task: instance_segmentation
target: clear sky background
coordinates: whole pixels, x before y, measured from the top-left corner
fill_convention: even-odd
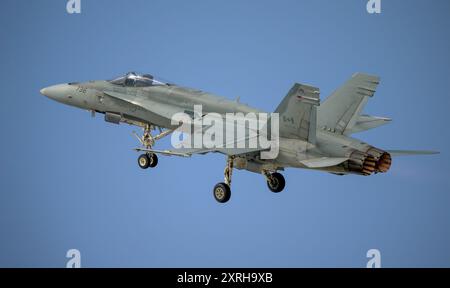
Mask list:
[[[366,0],[252,1],[212,1],[82,0],[82,14],[67,15],[64,0],[28,1],[2,0],[0,23],[1,134],[0,151],[0,267],[65,267],[67,249],[80,249],[83,267],[235,267],[366,267],[366,251],[372,248],[380,249],[383,267],[411,267],[450,266],[450,153],[449,105],[450,61],[450,0],[382,1],[382,14],[373,16],[366,13]],[[433,149],[441,151],[441,155],[395,159],[390,173],[369,177],[349,176],[341,177],[312,171],[289,169],[284,172],[287,182],[286,190],[279,194],[270,193],[261,175],[240,171],[233,173],[232,200],[223,206],[212,197],[212,187],[222,180],[225,157],[221,155],[196,156],[192,158],[160,157],[158,168],[144,171],[137,167],[136,141],[130,133],[138,128],[105,123],[101,117],[91,118],[88,112],[62,105],[38,94],[40,89],[53,84],[96,79],[109,79],[132,70],[153,73],[180,85],[198,88],[231,98],[241,97],[241,102],[272,112],[295,81],[320,87],[322,100],[357,71],[379,75],[382,79],[378,91],[365,110],[368,114],[394,118],[391,124],[356,136],[378,147],[388,149]],[[167,140],[155,147],[168,147]]]

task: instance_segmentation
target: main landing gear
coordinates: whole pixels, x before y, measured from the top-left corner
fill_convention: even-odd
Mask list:
[[[224,182],[223,182],[216,184],[213,190],[213,194],[215,199],[220,203],[225,203],[229,201],[231,196],[231,189],[230,189],[233,166],[234,157],[230,155],[227,159],[227,164],[224,171]]]
[[[229,201],[231,197],[231,181],[233,168],[234,158],[232,155],[227,158],[227,163],[224,172],[224,182],[219,183],[214,186],[213,193],[214,198],[220,203],[225,203]],[[267,170],[263,170],[262,173],[266,179],[268,187],[272,192],[277,193],[281,192],[285,186],[285,179],[281,173],[275,172],[271,172]]]
[[[279,193],[280,192],[284,189],[285,185],[285,180],[282,174],[278,173],[279,172],[272,173],[266,172],[268,171],[263,171],[263,175],[265,176],[267,183],[268,188],[273,192],[275,193]]]

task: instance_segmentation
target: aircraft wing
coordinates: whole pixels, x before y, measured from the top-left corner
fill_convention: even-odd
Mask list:
[[[197,148],[193,145],[189,145],[186,147],[195,147],[193,148],[175,148],[170,151],[172,152],[185,154],[190,155],[199,154],[203,155],[209,153],[220,153],[225,155],[232,156],[243,154],[253,153],[263,151],[269,149],[264,149],[258,146],[254,147],[249,147],[248,142],[252,139],[257,138],[257,136],[251,137],[247,135],[242,138],[234,139],[230,142],[226,142],[225,138],[223,146],[210,148],[204,147]],[[206,130],[207,131],[203,131],[203,135],[207,137],[210,131]],[[193,134],[191,137],[195,137]],[[244,148],[238,148],[242,146]]]
[[[387,152],[391,154],[391,156],[397,157],[398,156],[403,156],[420,155],[430,155],[437,154],[441,153],[437,151],[419,150],[387,150]]]
[[[171,151],[177,152],[181,151],[189,155],[199,154],[203,155],[209,153],[219,153],[230,156],[236,156],[236,155],[252,153],[261,151],[261,149],[255,148],[227,148],[221,148],[219,149],[215,148],[213,149],[192,148],[188,149],[175,149]]]
[[[208,153],[219,153],[230,156],[236,156],[236,155],[252,153],[262,151],[259,149],[232,149],[220,148],[222,149],[213,148],[209,149],[205,148],[183,148],[168,150],[161,150],[142,148],[136,148],[133,150],[140,152],[147,152],[165,155],[169,156],[190,157],[195,154],[204,155]]]
[[[169,156],[176,156],[185,157],[189,157],[193,154],[191,154],[187,151],[182,151],[164,150],[160,150],[145,148],[136,148],[133,150],[140,152],[147,152]]]
[[[204,124],[201,129],[194,129],[189,135],[187,131],[182,131],[183,139],[177,143],[171,143],[176,147],[170,150],[152,150],[141,148],[136,148],[135,150],[176,156],[189,157],[195,154],[220,153],[230,156],[253,153],[271,149],[262,147],[259,142],[258,119],[248,118],[238,118],[241,116],[236,116],[237,118],[230,119],[219,114],[212,113],[204,117],[202,122],[210,122]],[[213,126],[220,122],[222,124],[221,129],[215,130]],[[203,140],[198,147],[196,141],[199,139]],[[238,129],[243,129],[244,133],[237,133]],[[218,136],[219,132],[223,136]],[[226,136],[231,134],[231,138]],[[214,141],[218,138],[217,142]]]

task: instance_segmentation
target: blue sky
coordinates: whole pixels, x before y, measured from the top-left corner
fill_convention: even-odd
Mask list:
[[[363,0],[326,1],[164,1],[82,0],[81,15],[66,14],[66,0],[26,1],[7,0],[2,3],[0,22],[2,87],[0,192],[0,267],[65,267],[65,252],[72,248],[80,249],[83,267],[365,267],[367,249],[380,249],[383,267],[417,267],[450,266],[450,192],[448,178],[450,170],[448,121],[450,70],[450,2],[445,0],[425,1],[382,1],[382,14],[369,16]],[[39,89],[53,84],[94,79],[108,79],[131,70],[153,73],[178,84],[197,88],[231,98],[241,97],[241,102],[272,112],[295,81],[320,87],[322,100],[355,72],[372,73],[381,76],[381,85],[365,110],[368,114],[391,117],[395,120],[387,126],[355,136],[383,149],[432,149],[442,151],[440,156],[397,158],[389,174],[366,177],[351,176],[341,177],[312,171],[289,169],[284,172],[288,186],[280,195],[269,192],[262,176],[241,171],[234,172],[232,200],[225,205],[217,204],[212,195],[213,185],[222,180],[225,157],[219,154],[191,158],[160,157],[158,168],[146,172],[138,168],[134,148],[137,144],[131,133],[135,128],[125,125],[117,126],[105,123],[101,117],[92,119],[89,113],[53,102],[39,94]],[[156,147],[165,148],[167,140]]]

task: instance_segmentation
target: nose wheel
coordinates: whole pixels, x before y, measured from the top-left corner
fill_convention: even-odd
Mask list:
[[[138,164],[141,169],[153,168],[157,166],[158,162],[158,158],[156,154],[152,153],[145,153],[147,154],[143,154],[138,157]]]

